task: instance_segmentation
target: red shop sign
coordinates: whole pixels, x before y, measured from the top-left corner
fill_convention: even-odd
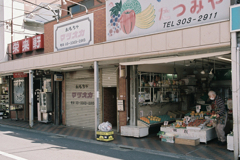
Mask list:
[[[26,74],[23,72],[15,72],[17,73],[13,73],[13,78],[19,78],[28,77],[28,74]]]
[[[32,43],[32,37],[24,39],[22,41],[22,52],[27,52],[32,51],[33,46]]]
[[[22,53],[22,41],[17,41],[12,43],[13,45],[12,50],[13,48],[13,54],[17,54]]]
[[[32,40],[33,50],[44,48],[44,35],[42,34],[38,35],[37,35],[33,37],[32,36]]]

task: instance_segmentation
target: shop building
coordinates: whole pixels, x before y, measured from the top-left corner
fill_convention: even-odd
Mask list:
[[[166,1],[147,2],[139,0],[136,8],[132,8],[129,20],[127,17],[130,12],[127,7],[126,1],[123,1],[122,10],[116,7],[121,1],[110,0],[105,3],[94,2],[87,15],[84,10],[79,13],[73,14],[73,20],[67,11],[58,22],[54,21],[45,24],[44,54],[34,56],[7,62],[0,64],[0,71],[2,75],[17,71],[40,70],[55,72],[63,74],[63,80],[59,84],[59,93],[55,98],[61,97],[61,106],[54,110],[61,117],[62,124],[72,126],[95,129],[96,131],[99,123],[105,121],[110,121],[122,135],[134,136],[131,128],[138,130],[139,126],[147,128],[146,137],[156,125],[158,129],[162,125],[165,114],[169,119],[164,120],[175,122],[177,118],[181,118],[199,104],[206,109],[210,102],[205,105],[207,100],[202,100],[202,94],[214,89],[226,102],[232,97],[232,81],[231,70],[232,63],[227,60],[232,58],[229,16],[230,1],[222,1],[218,3],[202,2],[204,8],[192,9],[191,1],[176,1],[174,6]],[[81,24],[85,27],[85,35],[81,29],[78,33],[81,38],[76,39],[68,37],[74,34],[74,28],[80,28]],[[65,9],[75,7],[68,1]],[[229,125],[231,131],[232,120],[229,119]],[[226,75],[225,79],[221,79],[222,74]],[[201,140],[206,143],[211,139]],[[215,133],[211,138],[216,138]],[[162,5],[167,6],[162,9]]]

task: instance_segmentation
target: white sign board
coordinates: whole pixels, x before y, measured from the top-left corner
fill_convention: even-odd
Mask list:
[[[117,100],[117,105],[118,111],[124,111],[124,103],[123,102],[125,101],[121,100]]]
[[[107,0],[106,3],[106,33],[107,41],[112,41],[120,39],[125,39],[133,37],[137,37],[143,35],[147,35],[155,33],[163,32],[196,26],[212,23],[229,19],[229,13],[230,1],[228,0],[165,0]]]
[[[54,52],[67,49],[78,47],[86,45],[90,45],[94,43],[93,23],[94,23],[93,17],[93,13],[77,18],[75,18],[71,20],[58,24],[54,25]]]

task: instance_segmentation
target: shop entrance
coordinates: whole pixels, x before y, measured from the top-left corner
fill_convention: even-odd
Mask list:
[[[116,87],[104,87],[103,90],[103,108],[104,118],[104,122],[108,121],[109,122],[111,123],[113,127],[116,127],[117,125],[117,106],[116,91]]]
[[[41,79],[34,79],[34,118],[37,119],[38,115],[38,108],[39,98],[39,94],[41,90]]]

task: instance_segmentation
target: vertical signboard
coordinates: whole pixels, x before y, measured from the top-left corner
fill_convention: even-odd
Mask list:
[[[107,0],[106,3],[106,33],[107,41],[111,41],[121,39],[123,39],[156,33],[163,32],[185,28],[207,24],[221,21],[229,19],[229,11],[230,1],[228,0],[165,0],[153,0],[149,1],[145,0]]]
[[[17,41],[12,43],[13,45],[12,49],[13,49],[12,53],[13,51],[13,54],[17,54],[22,53],[22,41]]]
[[[90,45],[94,43],[93,26],[93,13],[88,15],[87,15],[77,18],[58,24],[54,25],[54,50],[55,52],[58,51],[73,48],[82,46],[86,45]]]
[[[33,50],[35,50],[44,48],[44,35],[42,34],[38,35],[37,35],[32,38],[32,42],[33,48],[32,46]]]
[[[32,44],[32,37],[24,39],[22,41],[22,52],[27,52],[32,51],[32,47],[33,49]]]

